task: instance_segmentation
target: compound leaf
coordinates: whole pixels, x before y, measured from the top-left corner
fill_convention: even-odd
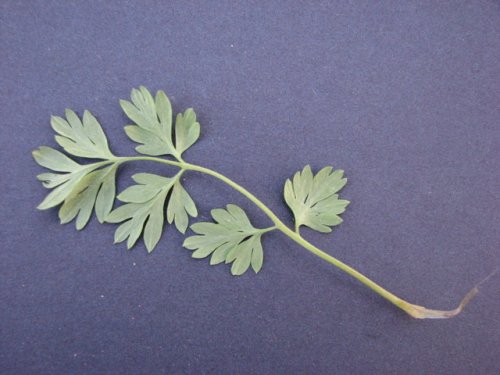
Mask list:
[[[294,214],[296,227],[297,229],[303,225],[320,232],[332,232],[330,227],[340,224],[343,220],[338,216],[345,211],[349,201],[340,199],[336,193],[346,184],[347,179],[343,177],[343,170],[335,170],[331,167],[326,167],[321,170],[314,176],[311,169],[308,164],[302,171],[295,174],[292,180],[288,179],[285,184],[284,191],[284,197],[286,202]]]
[[[267,229],[260,229],[253,227],[245,212],[239,207],[230,203],[225,209],[215,209],[210,212],[215,222],[201,222],[193,224],[191,228],[197,235],[189,237],[184,241],[183,246],[188,249],[193,250],[192,258],[204,258],[211,255],[211,259],[210,264],[228,263],[232,263],[231,272],[234,275],[240,275],[247,271],[251,265],[255,273],[259,272],[263,263],[263,252],[261,242],[262,234],[268,231]]]

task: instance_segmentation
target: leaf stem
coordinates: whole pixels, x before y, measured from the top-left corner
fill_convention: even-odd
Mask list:
[[[115,157],[116,162],[137,161],[149,161],[156,162],[178,167],[183,170],[190,170],[209,175],[225,183],[239,192],[255,204],[274,224],[274,226],[262,229],[262,233],[277,229],[292,240],[307,250],[350,275],[379,295],[407,313],[414,318],[424,319],[428,318],[433,319],[451,318],[459,314],[465,306],[474,296],[478,291],[477,286],[466,294],[456,309],[447,311],[428,309],[424,307],[412,304],[398,297],[345,263],[321,250],[309,242],[300,235],[298,226],[295,224],[295,231],[291,229],[280,220],[264,203],[243,187],[225,176],[213,170],[198,165],[153,157],[143,156],[136,156],[134,157]]]
[[[271,231],[279,229],[275,226],[271,226],[271,227],[260,229],[257,230],[256,233],[263,234]]]
[[[178,167],[182,169],[187,169],[184,167],[186,163],[165,159],[155,157],[145,156],[132,156],[130,157],[116,157],[112,159],[108,159],[111,161],[123,163],[123,162],[136,161],[150,161],[165,164],[174,166]]]
[[[294,230],[295,228],[295,233],[299,234],[300,236],[300,226],[297,221],[296,223],[295,221]]]

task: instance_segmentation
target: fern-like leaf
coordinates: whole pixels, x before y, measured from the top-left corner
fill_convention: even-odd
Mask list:
[[[286,202],[294,214],[296,227],[297,229],[303,225],[320,232],[332,232],[330,227],[340,224],[342,220],[339,215],[345,211],[349,201],[340,199],[337,193],[347,183],[347,179],[343,177],[343,170],[335,170],[331,167],[326,167],[321,170],[314,176],[311,169],[308,164],[301,172],[294,173],[293,181],[289,179],[285,182],[284,197]]]
[[[259,272],[263,263],[263,250],[261,242],[261,236],[268,230],[255,228],[251,223],[246,214],[241,208],[233,204],[229,204],[225,209],[215,209],[210,212],[215,222],[199,222],[192,225],[191,228],[197,235],[189,237],[184,241],[183,246],[188,249],[193,250],[192,258],[204,258],[211,255],[210,265],[215,265],[223,262],[228,263],[232,263],[231,272],[234,275],[241,275],[251,266],[255,273]]]
[[[193,217],[197,216],[196,206],[189,195],[180,184],[179,179],[181,172],[172,178],[146,173],[141,173],[131,176],[138,185],[131,185],[116,197],[125,204],[115,209],[107,216],[106,221],[112,223],[122,223],[115,231],[115,244],[127,240],[127,245],[129,249],[134,246],[142,232],[146,247],[149,252],[153,251],[161,237],[164,225],[165,211],[165,203],[169,200],[167,212],[169,224],[175,220],[176,228],[182,233],[186,230],[188,223],[188,214]]]

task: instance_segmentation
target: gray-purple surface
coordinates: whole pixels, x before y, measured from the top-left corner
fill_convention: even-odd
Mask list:
[[[349,182],[342,195],[351,201],[342,224],[328,236],[303,230],[309,240],[411,302],[435,308],[450,309],[478,281],[499,266],[500,6],[496,1],[429,2],[183,1],[3,1],[0,5],[1,210],[0,293],[0,371],[1,375],[52,374],[500,374],[500,302],[499,275],[489,281],[460,317],[442,321],[415,321],[346,275],[323,262],[278,233],[264,238],[265,260],[261,274],[232,277],[227,266],[209,267],[207,260],[195,260],[181,247],[183,236],[168,227],[156,251],[148,256],[142,243],[130,252],[122,245],[112,245],[114,226],[91,222],[83,232],[59,224],[56,210],[40,212],[35,209],[46,193],[34,177],[43,170],[32,161],[31,151],[40,145],[56,146],[48,119],[68,107],[81,113],[88,108],[99,118],[117,155],[133,154],[135,145],[122,132],[127,121],[117,102],[138,85],[167,91],[177,112],[194,106],[202,126],[202,138],[186,155],[187,159],[220,171],[245,186],[291,225],[291,219],[282,197],[283,181],[309,162],[315,170],[328,164],[346,170]],[[185,181],[205,220],[211,208],[236,203],[247,209],[252,220],[265,226],[269,221],[242,196],[212,178],[189,173]],[[130,174],[144,170],[166,173],[170,170],[146,163],[121,169],[119,190],[131,183]]]

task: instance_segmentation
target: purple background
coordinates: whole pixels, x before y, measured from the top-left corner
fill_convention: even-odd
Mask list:
[[[350,182],[341,195],[352,202],[341,225],[330,236],[304,230],[304,236],[409,301],[441,309],[453,308],[472,286],[499,265],[499,233],[500,5],[495,1],[427,2],[240,2],[125,2],[2,1],[0,7],[1,208],[0,297],[0,374],[499,374],[499,275],[491,280],[460,317],[445,321],[414,321],[354,280],[315,257],[278,233],[265,237],[265,264],[260,274],[231,278],[228,266],[211,267],[206,260],[196,261],[180,246],[184,237],[168,227],[156,251],[148,256],[141,242],[131,253],[122,245],[112,245],[114,227],[92,221],[82,233],[58,223],[56,210],[41,212],[34,209],[47,193],[34,178],[42,169],[34,163],[29,152],[40,145],[55,146],[48,119],[68,107],[80,112],[87,108],[99,117],[116,153],[127,156],[135,151],[121,128],[128,123],[117,102],[138,85],[167,91],[177,112],[193,105],[202,125],[202,139],[185,155],[188,160],[216,169],[244,185],[291,225],[290,215],[282,200],[282,182],[309,162],[315,170],[329,164],[345,170]],[[205,220],[210,209],[234,202],[245,208],[256,225],[267,225],[267,219],[242,196],[209,177],[189,173],[185,181]],[[170,172],[165,167],[135,163],[120,170],[120,190],[132,182],[129,175],[137,171]]]

